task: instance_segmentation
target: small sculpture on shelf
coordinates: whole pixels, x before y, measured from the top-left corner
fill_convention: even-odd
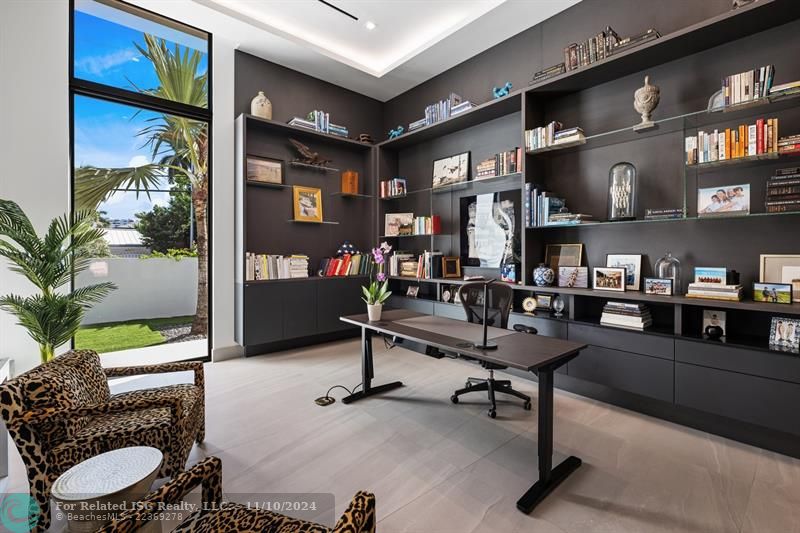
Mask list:
[[[358,142],[369,144],[374,144],[374,141],[370,134],[366,133],[360,133],[357,138]]]
[[[293,160],[293,162],[309,165],[323,167],[333,160],[321,157],[318,153],[313,151],[307,146],[294,139],[289,138],[290,142],[298,152],[299,157]]]
[[[609,174],[608,221],[632,220],[636,218],[636,205],[637,183],[636,169],[632,164],[625,162],[620,162],[611,167]]]
[[[512,82],[506,82],[503,86],[499,87],[493,87],[492,93],[494,98],[499,98],[507,96],[510,92],[512,87]]]
[[[649,76],[645,76],[645,84],[634,92],[634,107],[636,111],[640,113],[642,119],[641,123],[632,128],[636,131],[647,130],[657,126],[651,119],[651,114],[659,104],[660,98],[660,90],[658,86],[649,83]]]
[[[390,129],[388,133],[388,137],[389,139],[393,139],[398,137],[403,134],[404,130],[404,128],[401,124],[394,129]]]
[[[269,99],[265,95],[263,91],[259,91],[257,95],[251,100],[251,114],[257,117],[270,120],[272,119],[272,105]]]
[[[533,271],[533,278],[535,285],[543,287],[552,285],[555,279],[555,275],[554,271],[543,263],[540,263],[538,267]]]
[[[360,253],[356,248],[349,240],[345,240],[339,248],[337,249],[336,254],[337,257],[341,257],[345,255],[355,255]]]

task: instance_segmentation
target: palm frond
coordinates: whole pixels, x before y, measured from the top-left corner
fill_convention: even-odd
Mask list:
[[[90,308],[94,304],[100,303],[109,293],[117,288],[116,284],[109,282],[105,282],[74,289],[71,295],[73,301],[77,304],[86,309]]]
[[[101,168],[90,166],[83,166],[75,169],[75,200],[77,209],[96,209],[99,204],[106,200],[117,190],[135,190],[138,198],[139,191],[145,191],[149,198],[148,190],[158,187],[163,174],[163,168],[157,164],[152,163],[136,167],[112,168]]]

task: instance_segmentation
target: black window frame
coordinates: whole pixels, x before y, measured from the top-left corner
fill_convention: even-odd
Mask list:
[[[70,211],[75,212],[75,143],[74,128],[75,124],[74,103],[76,96],[83,96],[111,102],[133,106],[156,112],[169,114],[207,123],[208,147],[207,162],[208,166],[207,235],[207,272],[208,326],[206,355],[188,360],[210,361],[212,352],[213,312],[213,268],[212,264],[213,236],[213,94],[213,38],[212,33],[150,10],[142,8],[121,0],[94,0],[100,3],[122,10],[149,20],[160,21],[193,34],[199,33],[207,36],[207,49],[208,97],[207,108],[201,108],[121,88],[111,86],[75,77],[74,69],[75,17],[75,0],[69,0],[69,147],[70,169]],[[70,286],[74,290],[74,275]],[[70,344],[74,349],[74,337]]]

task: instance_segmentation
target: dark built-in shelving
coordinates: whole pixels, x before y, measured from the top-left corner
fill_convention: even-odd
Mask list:
[[[365,150],[370,149],[372,145],[347,138],[290,125],[273,120],[261,118],[247,113],[241,115],[247,123],[248,127],[268,129],[286,134],[287,144],[289,136],[293,135],[298,136],[303,136],[317,139],[322,142],[334,145],[342,145]]]

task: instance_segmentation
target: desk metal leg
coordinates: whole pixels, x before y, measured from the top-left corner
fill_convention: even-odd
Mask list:
[[[362,390],[345,397],[341,400],[344,404],[348,404],[363,398],[391,390],[402,386],[402,382],[398,381],[376,386],[371,386],[371,381],[374,377],[374,371],[372,341],[373,334],[372,330],[362,327]]]
[[[517,502],[517,508],[526,514],[531,512],[539,503],[575,470],[581,465],[581,460],[577,457],[571,456],[552,469],[554,404],[553,395],[553,376],[554,368],[542,369],[538,372],[539,386],[538,409],[538,457],[539,479]]]

